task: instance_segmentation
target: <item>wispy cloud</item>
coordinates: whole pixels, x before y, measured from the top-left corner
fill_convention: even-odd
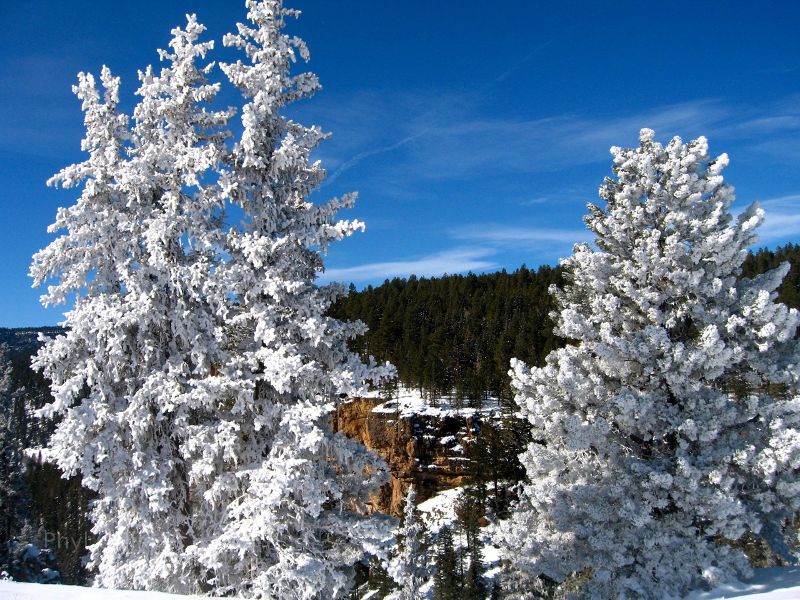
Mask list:
[[[800,129],[800,110],[794,114],[779,114],[763,117],[759,117],[733,124],[718,131],[721,135],[738,136],[752,135],[761,136],[778,132],[784,132]]]
[[[796,194],[769,199],[758,202],[765,211],[766,218],[764,223],[758,231],[760,242],[765,242],[800,241],[800,194]]]
[[[596,194],[592,195],[587,188],[575,185],[569,186],[560,186],[556,189],[545,191],[537,195],[533,195],[529,197],[524,197],[518,201],[518,206],[536,206],[549,205],[554,206],[568,204],[577,204],[585,205],[587,202],[595,200]]]
[[[703,134],[710,138],[713,152],[737,148],[736,160],[756,154],[775,155],[787,160],[800,154],[800,102],[796,95],[760,105],[731,104],[715,97],[621,112],[611,112],[601,115],[579,113],[554,114],[532,119],[499,117],[486,108],[489,100],[479,92],[440,94],[433,92],[409,92],[389,99],[364,95],[339,103],[345,106],[345,116],[338,115],[341,125],[335,122],[336,139],[347,138],[351,141],[340,148],[338,166],[329,179],[333,182],[358,166],[362,167],[353,178],[361,186],[370,179],[403,181],[412,172],[414,181],[464,181],[511,173],[525,175],[556,172],[582,165],[609,163],[608,148],[613,145],[636,145],[641,127],[654,128],[661,140],[678,134],[687,139]]]
[[[800,157],[800,129],[795,136],[785,135],[780,137],[774,135],[770,136],[764,141],[758,142],[748,147],[755,153],[766,155],[775,162],[787,163],[792,163],[796,165]]]
[[[587,240],[590,235],[584,230],[545,228],[508,227],[497,224],[478,223],[449,229],[445,234],[456,246],[450,249],[421,257],[402,260],[368,263],[349,267],[328,269],[322,277],[323,281],[365,282],[397,277],[406,277],[412,274],[422,277],[432,277],[471,271],[477,272],[495,269],[501,267],[503,255],[510,251],[530,251],[530,256],[545,256],[551,261],[569,254],[571,247],[577,242]]]
[[[395,143],[380,147],[360,152],[343,163],[327,178],[327,184],[331,184],[345,172],[354,167],[367,158],[377,155],[393,151],[407,144],[424,135],[424,131],[417,134],[411,135]]]
[[[570,253],[573,244],[593,239],[580,222],[584,204],[596,198],[597,188],[610,163],[609,146],[636,146],[640,127],[654,128],[660,141],[678,134],[685,139],[707,134],[714,154],[728,150],[740,174],[758,171],[765,160],[786,164],[800,157],[800,96],[791,96],[758,105],[735,104],[716,97],[603,114],[579,112],[523,118],[491,110],[490,98],[481,96],[480,90],[465,93],[407,92],[387,98],[368,94],[337,105],[344,110],[331,115],[336,136],[324,148],[338,159],[328,183],[357,190],[389,209],[399,228],[411,222],[418,229],[417,214],[425,213],[428,225],[441,227],[441,232],[428,230],[413,245],[399,239],[392,260],[331,269],[325,279],[361,282],[414,274],[430,276],[528,264],[550,264]],[[759,237],[766,245],[800,238],[800,196],[785,196],[787,190],[753,181],[748,186],[775,197],[762,203],[768,215]],[[431,218],[431,205],[440,212]],[[490,222],[473,223],[482,217]]]
[[[586,239],[590,236],[586,230],[579,230],[529,227],[513,227],[497,225],[476,225],[452,229],[451,234],[454,239],[488,244],[497,247],[528,247],[539,244],[546,243],[573,244]]]
[[[524,200],[519,203],[522,206],[534,206],[551,203],[554,200],[548,196],[536,196],[538,197],[531,198]]]
[[[800,156],[800,95],[794,94],[762,106],[740,107],[736,112],[736,116],[721,126],[708,132],[725,144],[732,142],[737,145],[737,160],[751,160],[765,155],[776,162],[795,164]]]
[[[361,117],[358,127],[367,128],[372,132],[355,134],[362,140],[371,139],[371,143],[350,151],[330,178],[331,182],[360,163],[369,163],[380,155],[387,155],[376,176],[412,172],[415,178],[439,181],[473,179],[491,174],[514,173],[528,174],[554,171],[579,165],[608,161],[609,146],[637,142],[640,127],[652,127],[663,137],[677,134],[698,135],[725,121],[730,115],[730,110],[714,99],[658,107],[632,114],[592,117],[576,114],[564,114],[535,119],[492,118],[485,115],[479,99],[467,95],[463,97],[431,98],[427,103],[428,109],[420,114],[413,111],[426,104],[419,98],[401,99],[385,110],[371,106],[368,113],[374,117],[381,115],[381,122],[371,122]]]
[[[545,48],[556,43],[556,38],[554,37],[536,46],[531,52],[530,52],[520,60],[512,64],[512,66],[496,77],[492,83],[501,83],[505,81],[529,62]],[[574,30],[577,26],[571,26],[573,27],[566,28],[562,34]]]
[[[355,282],[376,281],[388,278],[399,277],[406,277],[412,274],[422,277],[440,276],[446,273],[450,274],[463,273],[469,271],[479,271],[497,268],[498,264],[490,259],[491,250],[483,249],[456,248],[414,259],[369,263],[350,267],[329,269],[323,274],[322,281],[334,281]]]

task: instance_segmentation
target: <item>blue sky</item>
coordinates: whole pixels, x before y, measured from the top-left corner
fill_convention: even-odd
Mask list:
[[[544,2],[509,0],[496,9],[481,1],[381,0],[297,0],[290,4],[304,13],[289,29],[307,40],[313,57],[308,68],[319,75],[325,90],[292,109],[294,117],[334,133],[318,152],[330,175],[318,199],[356,190],[361,194],[356,208],[347,215],[367,221],[367,231],[335,246],[327,258],[327,277],[362,285],[412,273],[424,275],[554,264],[577,242],[589,239],[581,221],[587,202],[596,200],[598,186],[610,170],[609,145],[635,146],[641,126],[655,128],[658,138],[708,136],[713,153],[727,152],[732,159],[725,178],[736,187],[739,207],[758,199],[768,212],[760,244],[770,246],[800,240],[800,36],[796,35],[800,6],[797,2]],[[184,14],[193,11],[208,28],[207,37],[219,40],[246,12],[235,0],[106,2],[42,0],[0,3],[4,33],[0,42],[0,192],[3,256],[0,266],[0,327],[58,323],[63,309],[42,309],[26,275],[31,255],[54,238],[45,232],[58,207],[72,204],[77,192],[48,189],[44,181],[63,166],[81,160],[82,114],[70,89],[79,71],[97,72],[104,63],[123,79],[124,110],[133,108],[137,69],[157,62],[156,47],[166,47],[171,27],[185,23]]]

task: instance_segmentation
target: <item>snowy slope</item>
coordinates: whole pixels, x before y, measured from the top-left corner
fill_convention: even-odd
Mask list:
[[[32,584],[0,581],[0,600],[182,600],[199,599],[199,596],[185,596],[155,592],[111,590],[73,586]]]
[[[744,598],[748,600],[800,600],[800,567],[784,567],[757,570],[754,578],[746,583],[738,583],[722,586],[711,592],[694,592],[683,600],[717,600],[737,598]],[[0,581],[0,600],[187,600],[194,598],[199,600],[199,596],[182,596],[152,592],[115,591],[91,588],[17,583]]]
[[[430,533],[437,534],[445,526],[454,528],[458,520],[456,513],[456,507],[462,488],[453,488],[442,492],[418,505],[417,509],[423,522]],[[499,549],[492,544],[489,531],[485,528],[481,533],[481,540],[484,544],[482,557],[485,570],[484,575],[487,580],[493,581],[500,575],[501,569],[500,562],[501,558]],[[454,539],[455,545],[465,547],[466,541],[456,528]]]
[[[800,567],[794,567],[780,567],[765,569],[757,569],[754,578],[744,583],[738,582],[721,586],[710,592],[695,592],[685,597],[684,600],[719,600],[733,598],[746,598],[746,600],[800,600]]]
[[[498,412],[499,407],[497,398],[488,398],[482,403],[483,408],[479,409],[462,406],[468,401],[457,402],[453,396],[449,395],[440,396],[434,401],[424,398],[418,389],[401,387],[395,394],[393,399],[382,403],[374,407],[372,412],[376,413],[395,414],[402,418],[408,418],[414,416],[434,417],[455,416],[469,417],[479,413],[486,415]],[[381,392],[377,390],[364,395],[370,398],[381,398]]]

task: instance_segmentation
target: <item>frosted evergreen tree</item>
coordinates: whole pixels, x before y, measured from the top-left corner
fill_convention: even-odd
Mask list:
[[[227,112],[209,112],[199,104],[212,100],[218,88],[204,80],[209,68],[194,65],[213,45],[196,41],[204,28],[191,16],[185,29],[174,28],[170,52],[159,53],[167,64],[157,76],[151,68],[142,73],[133,131],[128,130],[128,118],[118,113],[119,81],[104,67],[101,78],[105,91],[102,100],[93,76],[81,74],[74,93],[82,100],[87,134],[81,146],[90,158],[59,173],[49,183],[72,187],[83,183],[83,192],[74,207],[60,209],[50,231],[67,231],[34,257],[31,273],[37,285],[53,277],[56,281],[41,298],[45,305],[59,304],[74,297],[74,306],[65,316],[66,333],[47,342],[33,362],[52,382],[53,403],[41,410],[43,416],[63,416],[41,457],[55,463],[67,477],[80,472],[85,486],[99,493],[91,515],[98,541],[91,549],[96,584],[107,587],[158,589],[180,592],[198,591],[197,570],[187,549],[193,542],[191,493],[182,450],[198,400],[197,381],[208,377],[215,345],[214,299],[218,297],[210,277],[220,262],[213,254],[220,242],[219,217],[223,201],[216,184],[204,185],[201,178],[221,160]]]
[[[797,312],[775,302],[777,288],[787,271],[788,264],[753,279],[740,278],[740,269],[764,212],[754,204],[735,219],[729,211],[735,194],[721,176],[729,157],[709,158],[705,137],[684,144],[678,137],[664,147],[645,128],[638,149],[612,148],[614,178],[608,178],[599,190],[606,207],[591,205],[586,223],[595,236],[597,250],[580,244],[564,263],[570,278],[563,291],[554,290],[558,302],[557,333],[575,342],[550,354],[542,369],[512,362],[512,380],[522,412],[533,426],[534,441],[521,457],[528,474],[516,512],[496,533],[517,576],[507,587],[518,597],[532,596],[540,580],[548,580],[592,598],[660,598],[749,573],[747,559],[732,542],[748,535],[762,536],[780,553],[785,525],[800,509],[800,454],[798,376]]]
[[[228,147],[230,110],[214,111],[209,108],[220,86],[206,81],[213,65],[197,66],[213,44],[197,41],[204,28],[190,15],[185,29],[175,28],[162,71],[144,70],[132,129],[116,109],[120,82],[103,69],[103,100],[91,75],[81,75],[76,91],[85,111],[87,161],[64,170],[52,180],[69,187],[83,183],[83,192],[74,207],[60,210],[51,231],[68,231],[35,257],[31,272],[37,284],[56,279],[42,299],[46,305],[75,300],[66,318],[67,333],[48,342],[34,361],[52,381],[53,402],[41,414],[63,418],[42,457],[57,464],[67,476],[80,472],[84,485],[99,493],[92,516],[98,541],[91,550],[97,585],[264,598],[338,598],[350,589],[355,564],[371,555],[382,556],[391,530],[386,520],[366,514],[366,501],[387,477],[385,464],[358,444],[331,430],[328,418],[340,394],[353,394],[393,373],[392,368],[364,364],[345,345],[364,328],[326,317],[326,310],[343,292],[341,285],[317,286],[327,245],[364,227],[360,222],[336,221],[337,210],[353,205],[354,195],[316,206],[307,200],[325,176],[323,168],[309,156],[326,134],[285,119],[280,112],[289,101],[310,96],[319,85],[312,74],[290,74],[296,56],[309,57],[303,42],[280,33],[286,17],[297,14],[276,1],[247,2],[252,25],[240,25],[224,42],[242,48],[249,58],[222,68],[244,97],[242,137]]]
[[[428,596],[421,591],[422,586],[427,582],[431,574],[426,548],[425,530],[415,506],[416,494],[412,484],[409,489],[405,499],[403,522],[397,533],[398,545],[396,553],[389,562],[388,572],[399,588],[387,597],[388,600],[421,600]]]
[[[280,114],[289,102],[311,96],[319,85],[314,74],[291,74],[296,58],[309,59],[305,43],[282,32],[286,18],[299,14],[284,8],[281,1],[247,1],[249,24],[238,24],[237,33],[224,37],[224,44],[244,50],[249,60],[223,65],[224,72],[246,99],[242,114],[243,133],[230,154],[219,182],[242,217],[226,234],[223,245],[227,258],[215,276],[228,302],[222,331],[228,351],[204,385],[218,399],[214,418],[194,425],[191,479],[208,488],[203,497],[206,515],[196,556],[209,571],[215,592],[249,597],[302,598],[339,598],[352,587],[354,563],[382,552],[391,527],[383,519],[365,514],[367,498],[387,479],[385,464],[362,446],[331,430],[328,417],[340,395],[363,391],[367,380],[377,382],[393,370],[365,365],[346,347],[347,340],[363,331],[362,325],[342,323],[325,315],[328,306],[345,291],[341,285],[317,286],[316,279],[323,269],[322,256],[330,244],[364,227],[359,221],[336,221],[337,210],[353,205],[354,195],[315,206],[307,198],[324,179],[324,169],[309,156],[326,135],[319,128],[302,126]]]

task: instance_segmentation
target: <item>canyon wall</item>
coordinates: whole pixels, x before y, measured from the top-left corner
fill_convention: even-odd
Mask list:
[[[348,437],[360,442],[386,460],[391,473],[391,479],[373,499],[372,509],[397,516],[401,514],[404,499],[410,485],[414,485],[417,495],[417,502],[421,502],[441,491],[462,485],[467,475],[467,448],[477,429],[477,418],[449,412],[438,414],[402,414],[385,410],[373,411],[384,400],[371,398],[355,398],[339,404],[332,418],[333,427]]]

